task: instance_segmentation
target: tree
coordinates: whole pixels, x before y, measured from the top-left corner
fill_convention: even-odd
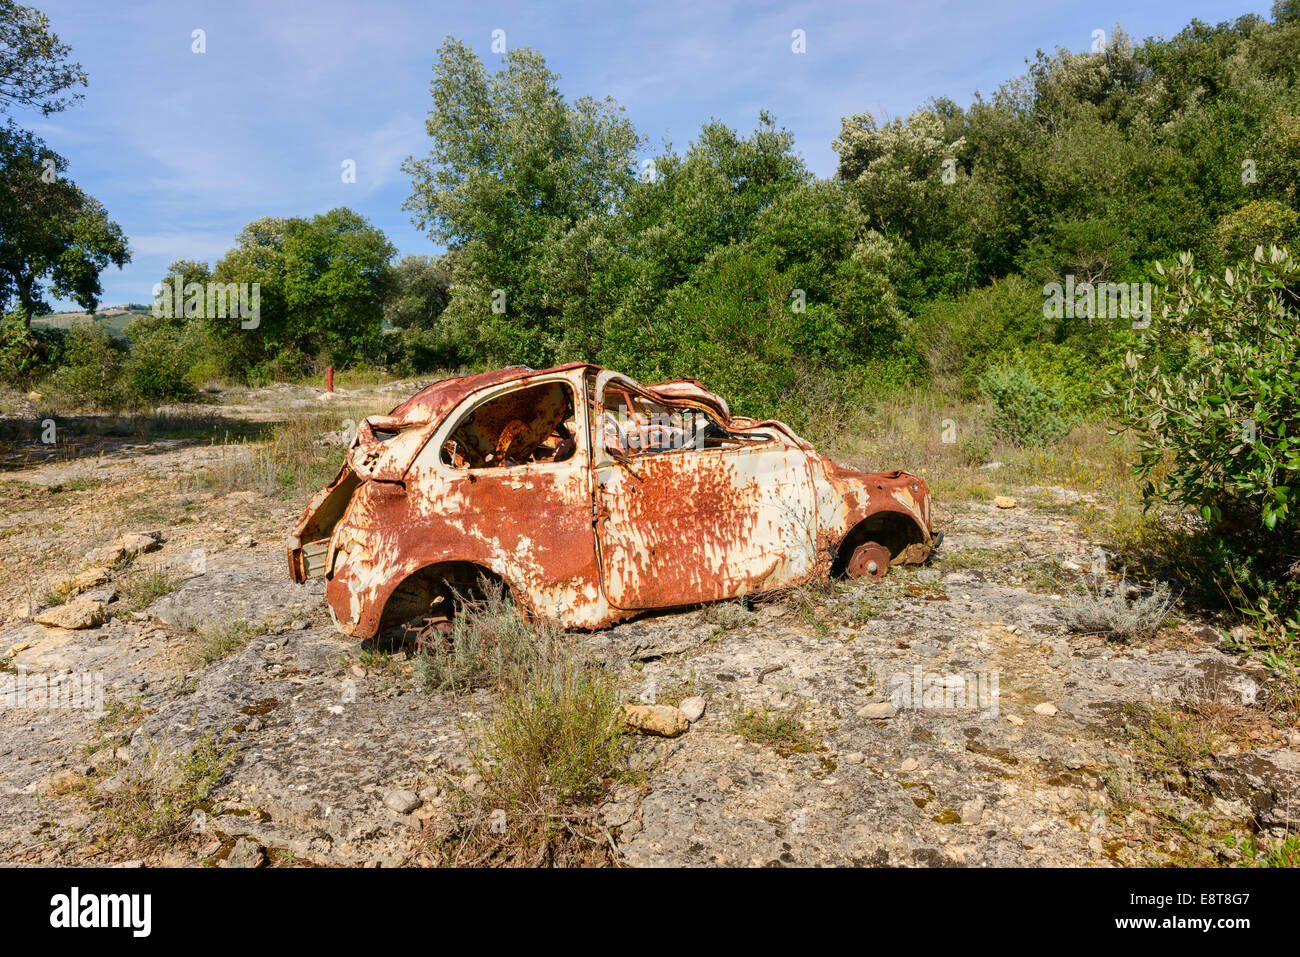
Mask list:
[[[522,47],[507,53],[502,69],[489,77],[477,56],[461,42],[448,37],[439,50],[432,87],[434,106],[425,125],[432,142],[430,155],[421,159],[408,158],[403,168],[412,176],[413,191],[403,207],[412,211],[415,224],[455,250],[451,295],[444,317],[473,352],[500,360],[543,364],[556,357],[563,335],[562,307],[549,298],[541,270],[547,248],[580,223],[615,210],[635,181],[635,153],[641,140],[612,99],[566,102],[542,56]]]
[[[87,78],[79,63],[68,63],[69,47],[61,42],[49,29],[48,17],[33,8],[19,5],[9,0],[0,0],[0,112],[16,106],[38,109],[45,115],[62,110],[81,96],[78,92],[64,98],[59,95],[77,85],[86,86]]]
[[[251,299],[253,283],[257,285],[257,316],[250,320],[237,315],[211,315],[207,309],[201,319],[228,373],[247,377],[253,368],[270,361],[279,365],[282,372],[302,373],[308,357],[325,356],[340,364],[376,354],[380,340],[384,304],[391,286],[390,260],[397,252],[381,231],[351,209],[339,208],[309,219],[264,217],[249,224],[240,232],[236,246],[213,268],[213,283],[248,285]]]
[[[0,130],[0,300],[16,299],[27,326],[36,313],[49,311],[45,285],[58,297],[70,298],[90,312],[97,306],[101,292],[99,274],[111,264],[121,267],[130,261],[130,252],[120,226],[109,219],[103,205],[66,179],[67,162],[32,134],[8,124]]]
[[[450,299],[450,267],[445,257],[412,255],[401,258],[394,266],[392,292],[384,306],[384,317],[390,325],[397,328],[432,329]]]

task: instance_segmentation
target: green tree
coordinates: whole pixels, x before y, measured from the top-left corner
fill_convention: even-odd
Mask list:
[[[64,109],[73,101],[80,98],[80,94],[60,95],[76,86],[86,86],[87,78],[79,63],[68,63],[69,49],[49,28],[48,17],[33,8],[20,5],[9,0],[0,0],[0,112],[16,106],[38,109],[44,116]]]
[[[72,299],[90,312],[97,306],[101,292],[100,273],[111,264],[123,267],[131,258],[121,227],[109,219],[103,206],[66,178],[67,162],[32,134],[8,124],[0,129],[0,299],[15,298],[28,326],[33,315],[51,310],[45,298],[47,284],[56,296]]]
[[[476,355],[541,365],[556,357],[564,336],[562,309],[549,295],[542,268],[549,247],[582,222],[617,208],[635,180],[635,154],[641,140],[612,99],[566,102],[542,57],[527,48],[513,48],[499,71],[489,76],[477,56],[464,44],[448,37],[439,50],[432,87],[434,105],[426,124],[432,151],[423,159],[408,158],[403,168],[412,176],[413,193],[405,203],[417,225],[454,250],[451,298],[443,318]]]
[[[248,224],[240,233],[235,247],[212,269],[214,283],[258,285],[257,319],[204,314],[201,320],[227,374],[246,376],[272,362],[282,374],[302,374],[311,357],[323,356],[340,365],[375,355],[379,349],[385,299],[389,296],[391,281],[390,261],[396,251],[381,231],[351,209],[339,208],[307,219],[266,217]]]
[[[392,327],[401,328],[432,329],[450,299],[450,268],[446,258],[415,255],[400,258],[393,267],[392,290],[384,305],[384,318]]]

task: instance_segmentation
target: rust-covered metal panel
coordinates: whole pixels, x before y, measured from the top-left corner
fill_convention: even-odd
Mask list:
[[[693,379],[642,386],[610,371],[577,362],[545,370],[515,368],[434,383],[391,411],[362,422],[339,476],[310,502],[294,530],[289,552],[290,573],[298,582],[322,574],[331,611],[344,632],[364,639],[439,598],[441,583],[477,569],[500,578],[527,611],[576,628],[599,628],[645,610],[758,594],[842,570],[880,578],[884,562],[924,562],[933,544],[928,490],[920,479],[906,472],[864,473],[834,465],[781,423],[730,417],[726,402]]]

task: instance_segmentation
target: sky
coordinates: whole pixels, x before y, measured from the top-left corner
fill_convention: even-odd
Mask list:
[[[467,42],[492,71],[502,59],[493,49],[493,31],[502,30],[507,47],[531,47],[545,57],[567,98],[613,96],[651,143],[647,158],[668,142],[681,153],[711,117],[749,133],[763,108],[794,134],[796,148],[816,175],[832,175],[837,159],[831,147],[843,117],[867,110],[878,118],[905,117],[934,96],[948,96],[963,106],[1020,74],[1038,49],[1089,50],[1095,32],[1121,25],[1135,38],[1174,35],[1194,17],[1213,23],[1253,12],[1269,16],[1270,0],[1128,0],[784,2],[701,0],[669,3],[352,0],[187,2],[183,0],[21,0],[42,10],[90,77],[83,100],[58,115],[16,110],[11,117],[69,160],[71,180],[102,202],[130,239],[132,263],[104,271],[101,306],[151,301],[151,289],[175,259],[218,260],[232,245],[241,226],[262,216],[307,216],[348,205],[383,230],[402,255],[435,253],[441,249],[401,208],[411,189],[402,161],[429,151],[425,126],[433,61],[444,36]],[[803,30],[806,53],[792,51],[794,30]],[[346,160],[355,162],[355,183],[342,180]],[[195,53],[195,30],[202,30],[205,52]]]

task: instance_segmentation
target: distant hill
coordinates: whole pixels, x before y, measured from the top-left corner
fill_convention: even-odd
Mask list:
[[[33,324],[49,327],[66,329],[78,322],[93,320],[104,327],[111,335],[125,339],[125,329],[131,321],[149,311],[149,306],[138,304],[128,304],[120,306],[107,307],[97,310],[93,315],[85,312],[59,312],[33,317]]]

